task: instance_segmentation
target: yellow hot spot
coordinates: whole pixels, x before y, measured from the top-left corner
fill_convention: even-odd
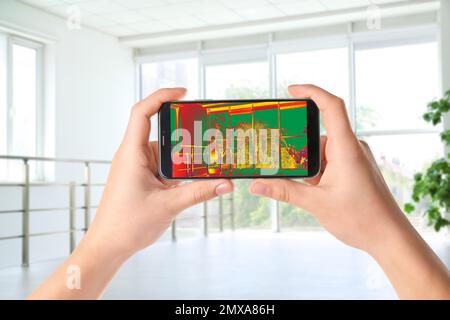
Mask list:
[[[298,167],[295,161],[295,158],[290,154],[289,153],[286,147],[282,147],[281,150],[281,168],[284,169],[295,169]]]

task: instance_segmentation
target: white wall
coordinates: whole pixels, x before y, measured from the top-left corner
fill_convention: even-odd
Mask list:
[[[54,43],[47,45],[48,58],[46,62],[47,81],[56,85],[45,88],[52,98],[46,100],[47,115],[50,119],[46,129],[53,141],[54,149],[48,147],[47,154],[51,156],[78,158],[111,159],[120,141],[128,119],[129,110],[135,99],[135,82],[133,54],[132,49],[121,46],[115,38],[84,27],[80,30],[69,30],[64,20],[29,6],[10,0],[1,0],[0,5],[0,23],[12,25],[57,39]],[[35,238],[31,242],[31,261],[67,255],[68,251],[68,234]],[[36,232],[68,229],[68,214],[51,213],[31,213],[31,232]],[[37,190],[31,193],[32,206],[42,207],[68,206],[67,189],[59,188]],[[0,241],[0,266],[20,264],[20,240]],[[0,237],[21,233],[20,214],[0,216]],[[0,210],[21,208],[20,189],[0,189]],[[81,181],[83,171],[81,166],[61,165],[56,169],[56,180],[75,180]],[[77,194],[80,205],[82,201],[82,189]],[[93,202],[97,201],[100,189],[94,197]],[[104,169],[101,175],[106,174]]]

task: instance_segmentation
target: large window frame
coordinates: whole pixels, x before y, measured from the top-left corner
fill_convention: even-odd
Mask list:
[[[35,110],[36,114],[35,119],[36,124],[35,139],[35,146],[34,154],[18,155],[21,156],[44,156],[45,152],[45,119],[44,94],[45,90],[44,65],[44,53],[45,45],[44,43],[28,39],[20,36],[8,34],[2,34],[6,39],[6,87],[7,85],[6,95],[6,155],[17,155],[12,153],[13,147],[13,131],[11,115],[13,110],[13,49],[15,45],[35,50],[36,52],[36,93]],[[45,170],[43,163],[36,163],[35,169],[31,174],[31,179],[42,181],[46,179]]]
[[[43,56],[44,44],[15,36],[10,36],[8,43],[8,78],[7,83],[11,85],[8,86],[7,111],[9,115],[13,107],[12,96],[12,61],[13,57],[12,52],[13,45],[17,45],[36,50],[36,116],[36,155],[41,156],[44,152],[44,134],[43,130],[44,124],[44,119],[43,115],[44,111],[43,95],[44,85],[43,68],[44,60]],[[10,126],[8,122],[8,141],[7,148],[8,154],[12,147],[12,134]]]
[[[234,47],[223,49],[203,49],[203,43],[199,42],[196,51],[177,52],[175,53],[139,56],[136,60],[138,71],[141,64],[153,62],[192,58],[198,58],[198,91],[199,99],[205,99],[206,94],[205,71],[208,66],[256,62],[267,61],[269,70],[269,85],[271,98],[277,98],[277,73],[276,58],[279,54],[338,48],[347,48],[348,52],[349,84],[349,101],[347,106],[352,127],[355,133],[361,137],[379,135],[436,133],[440,130],[435,128],[424,129],[372,130],[356,131],[356,115],[357,111],[356,98],[355,52],[360,49],[375,48],[432,42],[438,42],[438,30],[437,25],[427,25],[415,27],[403,28],[399,30],[389,30],[373,32],[353,32],[350,22],[347,35],[325,36],[286,41],[273,41],[273,34],[267,34],[267,43],[263,45],[255,45],[243,47]],[[138,74],[139,88],[141,88],[141,79]],[[140,91],[139,96],[143,97]]]
[[[357,32],[353,31],[353,23],[349,23],[346,34],[342,35],[322,36],[314,38],[307,38],[284,41],[274,41],[275,36],[271,33],[267,35],[267,42],[262,45],[254,45],[243,47],[231,47],[223,49],[204,49],[203,41],[198,42],[196,51],[170,53],[166,55],[160,53],[156,56],[148,55],[142,55],[136,60],[138,65],[142,63],[181,59],[187,56],[198,58],[198,95],[199,99],[206,99],[206,68],[210,66],[243,63],[250,63],[266,61],[269,69],[269,88],[271,98],[277,98],[277,55],[291,53],[338,48],[346,48],[348,53],[347,62],[349,71],[348,80],[348,100],[347,107],[352,129],[357,136],[361,139],[377,136],[428,134],[438,135],[440,128],[433,127],[427,128],[410,128],[390,130],[357,130],[356,72],[355,54],[358,50],[372,48],[380,48],[405,45],[438,42],[438,27],[435,23],[431,24],[395,29],[389,29],[377,31]],[[276,231],[280,230],[279,206],[272,204],[272,229]],[[442,142],[442,152],[446,148]],[[440,59],[437,54],[436,59]]]

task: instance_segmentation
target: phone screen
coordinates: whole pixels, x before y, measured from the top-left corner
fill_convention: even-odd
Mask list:
[[[312,119],[308,114],[308,108],[312,107],[309,100],[267,100],[263,101],[205,101],[173,102],[169,104],[170,132],[171,177],[189,179],[195,178],[276,177],[282,176],[291,177],[306,177],[312,175],[310,164],[311,156],[311,151],[315,154],[315,159],[319,148],[314,147],[310,139],[316,140],[316,135],[311,135],[311,128],[308,124],[308,119]],[[314,127],[318,127],[317,122]]]

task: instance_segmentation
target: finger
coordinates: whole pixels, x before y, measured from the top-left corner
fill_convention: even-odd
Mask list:
[[[368,144],[366,141],[362,140],[358,140],[360,144],[362,149],[367,157],[374,162],[376,162],[375,157],[374,157],[369,145]]]
[[[124,141],[129,144],[137,146],[146,146],[149,140],[150,128],[150,117],[157,113],[162,103],[173,100],[182,99],[186,93],[186,89],[182,88],[166,88],[164,89],[159,89],[151,95],[139,102],[133,107],[127,129],[125,135]]]
[[[305,208],[310,207],[308,202],[314,201],[312,199],[314,192],[313,192],[316,187],[307,185],[305,184],[288,179],[257,179],[252,182],[249,188],[250,193],[256,195],[265,196],[273,199],[291,204],[295,206]]]
[[[164,184],[165,186],[172,187],[179,185],[182,181],[181,180],[177,180],[171,179],[173,180],[164,179],[163,177],[159,176],[158,175],[158,180]]]
[[[171,201],[169,205],[177,212],[178,212],[199,203],[207,201],[221,195],[229,193],[233,191],[233,185],[230,180],[221,179],[219,180],[206,180],[184,184],[178,186],[168,191]]]
[[[349,120],[345,106],[345,102],[340,98],[316,86],[307,84],[309,85],[293,85],[289,86],[288,91],[293,97],[300,98],[309,98],[313,100],[323,115],[324,124],[327,134],[331,138],[346,138],[350,136],[354,136]]]
[[[177,185],[182,181],[178,180],[168,180],[161,177],[158,172],[158,164],[159,160],[158,153],[159,155],[158,142],[156,141],[149,141],[149,146],[151,150],[153,156],[154,166],[151,166],[152,170],[152,171],[157,177],[160,182],[167,186],[173,186]]]
[[[312,185],[316,185],[320,183],[321,178],[326,166],[326,156],[325,151],[327,140],[327,136],[321,136],[320,142],[321,162],[320,171],[318,175],[312,178],[306,179],[304,179],[305,182]]]

